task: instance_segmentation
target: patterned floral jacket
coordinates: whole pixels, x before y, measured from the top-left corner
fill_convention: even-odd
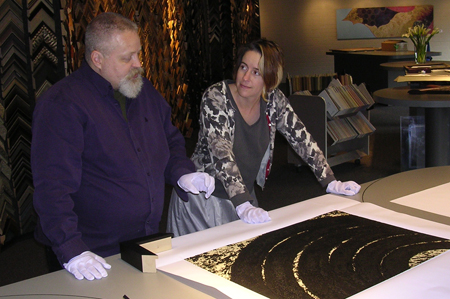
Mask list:
[[[223,184],[230,198],[243,193],[247,191],[236,163],[233,148],[235,125],[234,117],[237,108],[233,107],[231,100],[227,96],[227,85],[233,81],[221,81],[211,86],[204,92],[201,104],[200,125],[198,140],[192,159],[198,171],[203,171],[220,180]],[[263,188],[271,168],[276,130],[284,136],[295,151],[312,170],[318,181],[324,186],[335,179],[333,173],[322,152],[299,118],[294,112],[286,97],[279,89],[275,89],[268,96],[266,112],[270,137],[270,143],[261,162],[259,171],[256,180],[257,184]]]

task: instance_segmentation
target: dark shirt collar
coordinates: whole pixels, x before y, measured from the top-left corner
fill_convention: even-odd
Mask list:
[[[109,81],[105,79],[91,68],[89,64],[84,60],[83,61],[81,66],[79,69],[83,77],[84,75],[88,80],[89,83],[90,81],[93,85],[103,97],[109,96],[113,96],[113,92],[114,92],[113,88]]]

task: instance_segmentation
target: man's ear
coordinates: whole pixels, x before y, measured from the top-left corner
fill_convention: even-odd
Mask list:
[[[96,68],[101,69],[104,57],[99,51],[94,50],[94,51],[91,52],[91,60],[93,64],[94,64]]]

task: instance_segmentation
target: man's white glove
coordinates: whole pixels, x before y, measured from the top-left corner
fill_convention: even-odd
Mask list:
[[[327,187],[326,192],[330,193],[346,195],[354,195],[358,193],[361,187],[360,185],[353,181],[350,181],[344,182],[333,180],[335,181],[330,182]]]
[[[68,263],[64,263],[63,265],[67,271],[71,273],[79,280],[86,278],[87,280],[100,279],[108,276],[106,269],[110,269],[111,265],[107,263],[103,258],[89,251],[86,251],[81,254],[70,259]]]
[[[266,211],[261,208],[255,207],[248,202],[248,201],[242,204],[241,204],[236,207],[236,212],[240,219],[249,224],[255,224],[267,222],[271,221],[271,219],[267,211]]]
[[[190,192],[194,194],[199,194],[199,192],[204,192],[206,193],[205,197],[208,198],[213,192],[215,188],[215,181],[213,177],[206,173],[202,172],[194,172],[181,176],[177,183],[185,192]]]

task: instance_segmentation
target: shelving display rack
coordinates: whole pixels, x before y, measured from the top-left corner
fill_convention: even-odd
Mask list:
[[[330,99],[325,100],[321,95],[326,96],[326,94],[316,95],[294,94],[288,97],[291,105],[296,113],[305,125],[307,129],[312,135],[327,158],[328,163],[332,166],[353,160],[358,164],[361,158],[369,154],[369,135],[376,130],[370,123],[370,114],[369,109],[373,103],[373,100],[368,92],[359,96],[368,97],[367,102],[360,103],[351,109],[336,112],[335,107],[331,108],[331,103],[326,102],[331,100],[334,103],[339,101],[339,99]],[[328,121],[335,121],[341,119],[343,123],[354,131],[354,136],[342,138],[339,140],[333,139],[330,135]],[[288,162],[300,167],[305,164],[290,146],[288,149]],[[353,121],[347,121],[346,119],[354,118],[356,115],[359,120],[363,116],[364,120],[360,126]],[[332,116],[328,111],[334,111]],[[364,90],[364,86],[359,86]],[[346,131],[342,127],[342,131]]]

